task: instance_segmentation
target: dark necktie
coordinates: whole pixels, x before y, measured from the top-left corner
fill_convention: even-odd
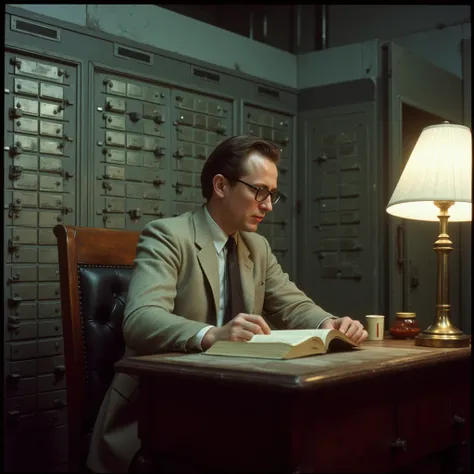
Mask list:
[[[242,289],[240,275],[236,242],[233,237],[230,236],[226,244],[227,251],[226,268],[228,282],[229,296],[224,317],[223,325],[228,322],[240,313],[244,312],[244,305]]]

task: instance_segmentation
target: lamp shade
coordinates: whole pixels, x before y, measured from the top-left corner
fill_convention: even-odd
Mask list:
[[[439,208],[435,206],[434,201],[451,201],[455,203],[449,208],[450,221],[470,221],[472,217],[471,191],[472,173],[472,155],[471,132],[469,128],[464,126],[445,123],[424,128],[403,171],[387,207],[387,213],[401,218],[429,221],[438,221]]]

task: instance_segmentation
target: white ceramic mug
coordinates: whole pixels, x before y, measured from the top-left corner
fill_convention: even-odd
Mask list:
[[[367,327],[368,336],[368,340],[383,340],[384,336],[384,315],[366,315]]]

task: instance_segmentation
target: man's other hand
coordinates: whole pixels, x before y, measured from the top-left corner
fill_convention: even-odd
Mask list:
[[[265,321],[262,316],[251,314],[240,313],[225,325],[221,327],[216,327],[208,330],[201,342],[201,346],[203,350],[206,350],[219,340],[246,341],[251,340],[254,334],[270,334],[271,331],[268,325]]]
[[[325,329],[336,329],[343,333],[348,337],[354,342],[358,344],[362,342],[367,339],[368,335],[362,324],[358,321],[354,320],[347,316],[335,319],[328,319],[323,322],[320,328]]]

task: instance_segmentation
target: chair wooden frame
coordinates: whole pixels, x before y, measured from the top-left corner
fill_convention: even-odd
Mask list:
[[[80,472],[83,468],[83,463],[81,459],[81,415],[84,411],[85,401],[85,368],[83,338],[83,331],[81,322],[78,268],[82,265],[117,265],[132,266],[134,261],[140,232],[58,225],[53,229],[58,245],[62,317],[66,374],[68,413],[68,451],[69,471]]]

